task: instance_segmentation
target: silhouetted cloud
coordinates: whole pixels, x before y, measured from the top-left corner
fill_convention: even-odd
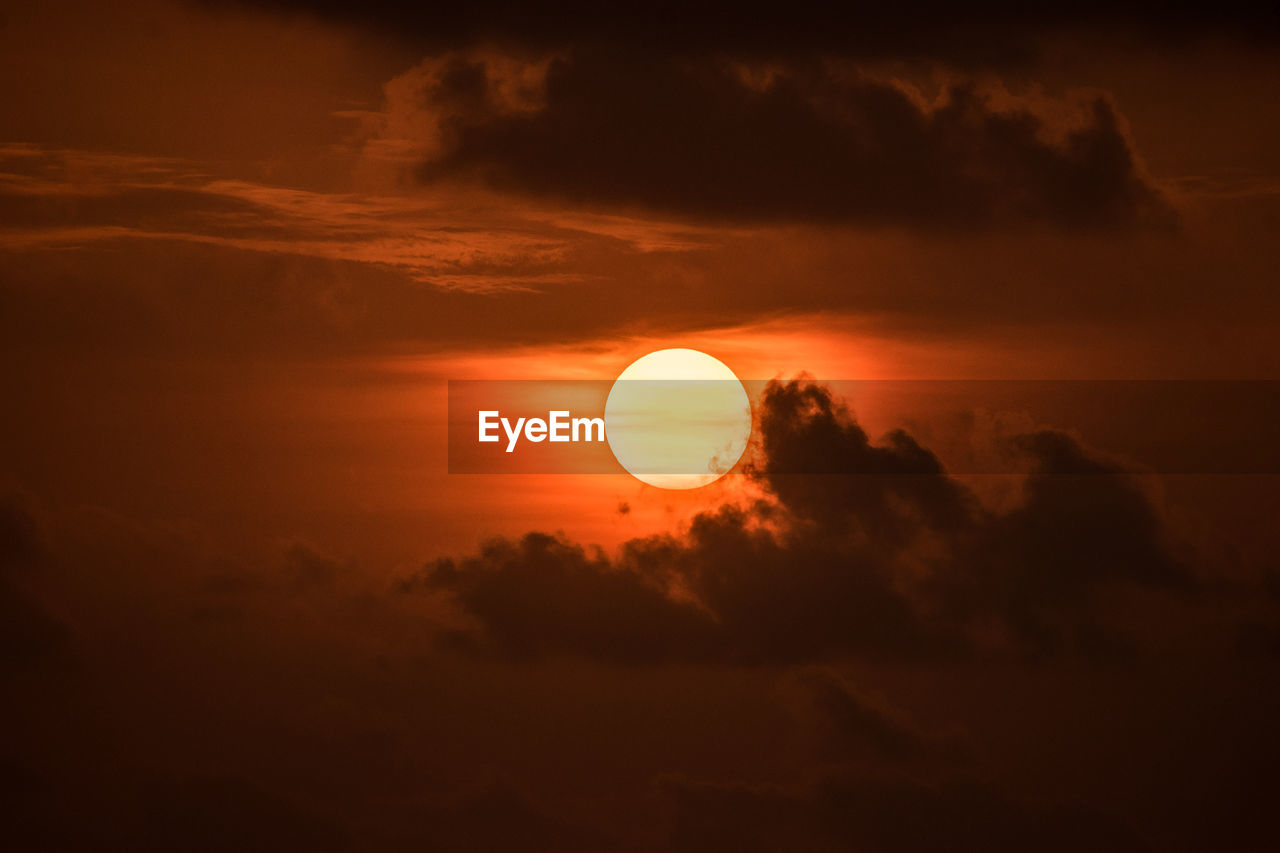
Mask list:
[[[976,501],[965,488],[947,476],[939,459],[902,430],[891,431],[880,445],[875,445],[845,407],[824,387],[806,382],[775,383],[767,391],[759,418],[764,459],[755,472],[782,504],[795,515],[842,529],[857,525],[853,532],[865,538],[900,540],[923,525],[931,529],[954,530],[973,524],[980,513]]]
[[[1007,514],[992,518],[968,540],[961,560],[967,572],[952,582],[948,596],[958,609],[978,612],[987,609],[1000,613],[1009,626],[1033,646],[1048,653],[1066,648],[1107,653],[1117,651],[1104,626],[1094,619],[1092,594],[1109,583],[1125,583],[1174,591],[1191,589],[1193,582],[1190,570],[1171,550],[1171,535],[1147,495],[1117,467],[1088,455],[1078,443],[1062,433],[1043,431],[1018,437],[1015,444],[1035,461],[1035,468],[1024,484],[1022,504]]]
[[[745,508],[731,505],[696,515],[686,533],[632,540],[614,558],[548,534],[530,533],[518,542],[495,539],[472,558],[438,560],[403,586],[448,592],[483,625],[481,635],[453,635],[459,646],[518,658],[563,654],[624,663],[715,660],[734,663],[805,662],[849,655],[873,659],[932,659],[968,654],[985,626],[998,625],[1014,650],[1038,655],[1096,651],[1116,641],[1094,604],[1094,594],[1120,585],[1167,590],[1190,589],[1191,573],[1176,557],[1157,510],[1129,477],[1058,432],[1034,432],[1015,442],[1033,463],[1022,503],[1004,515],[983,510],[965,487],[948,477],[934,456],[901,431],[876,446],[824,388],[802,381],[772,382],[765,391],[758,416],[765,457],[754,474],[774,497]]]
[[[400,587],[406,591],[424,588],[449,591],[490,627],[487,638],[502,654],[518,658],[534,658],[573,649],[593,658],[626,663],[711,656],[721,642],[705,614],[692,606],[671,601],[657,579],[631,567],[614,567],[602,553],[589,554],[583,547],[546,534],[529,533],[516,543],[497,538],[485,544],[478,555],[460,560],[441,558],[425,573],[406,580]],[[469,643],[467,636],[454,636],[455,642]]]
[[[969,85],[953,84],[937,103],[927,104],[901,86],[848,69],[816,64],[744,67],[719,60],[675,60],[602,51],[579,51],[550,60],[541,89],[530,82],[539,66],[518,66],[477,55],[452,54],[425,62],[419,70],[421,110],[437,119],[437,136],[419,175],[428,183],[446,178],[479,180],[497,188],[580,204],[645,209],[690,216],[742,221],[830,221],[970,229],[995,224],[1047,223],[1076,229],[1170,224],[1172,213],[1160,194],[1143,175],[1113,107],[1104,98],[1093,101],[1085,121],[1051,142],[1049,123],[1026,106],[998,106]]]
[[[1273,39],[1280,25],[1274,10],[1243,2],[1170,4],[1154,14],[1144,4],[1127,2],[1025,5],[989,0],[957,7],[953,4],[914,4],[908,7],[861,2],[834,14],[828,5],[800,3],[761,11],[717,2],[617,4],[602,5],[581,0],[558,0],[531,8],[502,0],[464,4],[425,4],[395,0],[377,0],[357,5],[330,0],[268,0],[247,5],[291,11],[303,11],[371,27],[413,42],[427,45],[500,42],[519,46],[560,47],[589,43],[684,54],[722,51],[775,56],[807,51],[867,57],[928,58],[968,65],[999,66],[1024,63],[1038,55],[1038,37],[1065,29],[1126,33],[1150,42],[1184,44],[1189,40],[1220,36],[1263,42]]]

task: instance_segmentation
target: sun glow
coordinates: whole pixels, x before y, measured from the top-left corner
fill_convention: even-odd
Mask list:
[[[720,360],[693,349],[665,349],[647,354],[629,365],[618,377],[610,391],[604,412],[608,442],[619,463],[631,474],[645,483],[667,489],[694,489],[715,481],[733,468],[745,450],[751,433],[751,408],[747,393],[739,378]]]

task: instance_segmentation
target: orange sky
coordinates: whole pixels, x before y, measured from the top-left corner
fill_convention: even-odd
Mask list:
[[[0,16],[0,392],[6,399],[0,478],[0,595],[7,694],[27,696],[6,718],[0,770],[25,792],[33,838],[58,825],[92,828],[54,839],[66,847],[178,848],[210,814],[230,827],[220,846],[440,849],[716,849],[937,849],[883,815],[919,814],[984,848],[1054,849],[1045,838],[1119,849],[1248,849],[1263,766],[1276,757],[1276,473],[1274,448],[1280,137],[1275,19],[1232,5],[1153,18],[1099,3],[1058,10],[863,8],[855,26],[782,8],[762,24],[694,5],[667,19],[573,2],[535,16],[504,6],[137,0],[118,6],[59,0],[10,4]],[[725,362],[756,394],[755,468],[689,493],[658,490],[624,474],[450,475],[446,461],[448,380],[610,380],[641,354],[669,347],[695,347]],[[821,420],[822,391],[797,415],[765,382],[805,374],[850,410]],[[887,465],[889,486],[843,487],[841,477],[785,480],[843,464]],[[1075,496],[1073,465],[1115,489]],[[767,444],[766,417],[811,441]]]

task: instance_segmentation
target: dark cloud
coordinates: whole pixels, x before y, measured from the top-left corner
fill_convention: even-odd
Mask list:
[[[67,849],[684,850],[1144,849],[1251,849],[1249,835],[1270,827],[1269,774],[1276,761],[1274,660],[1144,656],[1120,672],[1085,656],[1051,668],[977,653],[974,622],[1002,623],[1017,648],[1067,656],[1079,645],[1077,625],[1101,621],[1092,594],[1116,583],[1151,591],[1191,588],[1185,569],[1157,544],[1169,535],[1156,505],[1097,454],[1056,433],[1032,433],[1019,444],[1033,466],[1020,503],[1006,511],[981,510],[959,483],[926,485],[948,476],[914,441],[872,441],[824,391],[800,381],[770,388],[771,430],[827,452],[837,473],[808,472],[842,512],[818,512],[816,491],[771,492],[764,503],[706,513],[686,534],[635,540],[615,557],[546,534],[490,543],[469,558],[436,563],[388,598],[383,573],[332,555],[327,546],[277,541],[268,554],[221,556],[200,533],[79,510],[63,514],[16,502],[0,518],[0,556],[14,580],[51,578],[32,599],[55,606],[74,630],[77,677],[21,682],[5,705],[0,775],[19,848]],[[428,649],[430,633],[458,618],[422,589],[459,601],[476,628],[453,640],[498,661]],[[1083,523],[1069,540],[1040,534],[1069,557],[1044,561],[1029,544],[1067,509]],[[191,605],[207,602],[238,607],[237,619],[191,620]],[[800,664],[838,655],[858,659],[848,665],[779,670],[726,663]],[[1064,633],[1059,637],[1020,627],[1028,613]],[[883,543],[859,515],[894,527]],[[774,472],[765,457],[755,473],[767,490]],[[1125,536],[1090,515],[1124,521]],[[1233,617],[1205,597],[1214,621]],[[858,475],[856,466],[876,464],[883,473]]]
[[[1015,444],[1036,462],[1023,487],[1024,503],[1007,514],[990,519],[969,542],[963,560],[969,572],[953,586],[949,597],[962,609],[992,609],[1001,612],[1012,628],[1038,648],[1049,652],[1068,646],[1108,655],[1118,651],[1095,616],[1093,594],[1101,587],[1118,582],[1171,591],[1187,591],[1195,584],[1188,566],[1175,554],[1165,522],[1138,483],[1113,464],[1091,457],[1073,440],[1062,433],[1043,431],[1018,437]]]
[[[719,640],[706,615],[695,607],[671,601],[657,579],[630,567],[614,567],[602,553],[588,554],[583,547],[546,534],[530,533],[516,543],[501,539],[486,542],[478,555],[460,560],[443,558],[401,586],[406,591],[423,588],[448,591],[489,627],[487,639],[505,656],[538,657],[571,649],[582,650],[587,656],[616,662],[631,663],[711,655]]]
[[[879,539],[886,537],[898,540],[923,526],[951,531],[973,523],[979,511],[973,496],[961,485],[947,477],[938,458],[901,429],[887,434],[882,445],[875,445],[845,407],[823,386],[799,381],[771,386],[759,418],[764,460],[756,474],[794,515],[838,526],[858,524],[857,535]]]
[[[1037,325],[1063,347],[1066,324],[1082,321],[1135,335],[1132,320],[1158,320],[1161,330],[1147,357],[1166,357],[1156,375],[1236,371],[1237,358],[1256,343],[1257,328],[1222,340],[1215,321],[1244,312],[1257,324],[1268,310],[1260,301],[1270,291],[1253,285],[1267,254],[1213,251],[1151,235],[1118,244],[1110,233],[984,233],[962,241],[944,233],[850,233],[849,228],[711,228],[648,224],[640,230],[675,228],[684,238],[654,247],[615,237],[573,227],[525,219],[509,205],[497,226],[416,210],[421,201],[403,195],[391,211],[263,186],[217,184],[179,176],[190,188],[132,187],[119,176],[84,183],[54,177],[85,168],[76,158],[50,153],[24,174],[41,192],[7,187],[0,192],[0,218],[17,227],[0,233],[10,251],[0,251],[0,346],[8,355],[10,393],[56,397],[66,384],[29,381],[53,359],[77,359],[76,376],[111,367],[111,357],[159,356],[169,365],[190,357],[215,360],[348,355],[582,340],[636,332],[672,334],[754,322],[781,313],[850,312],[870,327],[925,340],[959,331],[985,336],[993,324]],[[1255,465],[1254,454],[1231,441],[1236,465]]]
[[[1046,223],[1076,228],[1169,224],[1172,212],[1142,173],[1112,105],[1096,99],[1086,122],[1051,142],[1045,120],[1025,107],[999,107],[967,85],[952,85],[936,106],[925,106],[897,85],[819,64],[745,71],[720,61],[688,61],[582,51],[552,61],[546,74],[544,100],[538,109],[514,108],[500,101],[497,81],[481,60],[456,56],[423,91],[423,110],[440,113],[446,147],[423,164],[420,177],[429,182],[447,178],[477,179],[498,188],[582,204],[644,209],[733,221],[829,221],[967,228],[994,224]]]
[[[1006,65],[1026,62],[1036,54],[1034,38],[1062,30],[1112,30],[1137,34],[1145,39],[1178,43],[1223,34],[1262,42],[1274,36],[1280,24],[1274,11],[1245,2],[1209,3],[1180,2],[1152,10],[1148,4],[1133,2],[1085,2],[1066,5],[1031,5],[992,0],[957,7],[953,4],[916,4],[906,7],[876,3],[851,4],[835,15],[829,6],[805,3],[763,8],[714,2],[602,5],[581,0],[560,0],[531,7],[503,0],[456,5],[411,3],[404,0],[380,0],[356,5],[329,0],[270,0],[249,5],[292,11],[304,11],[372,27],[415,42],[433,45],[497,41],[537,47],[558,47],[590,42],[668,52],[730,51],[766,55],[816,51],[870,57],[932,58],[965,64]]]
[[[469,648],[516,656],[571,655],[627,663],[718,660],[738,663],[801,662],[851,655],[872,659],[933,659],[966,654],[994,624],[1014,650],[1041,656],[1096,652],[1118,643],[1096,598],[1115,588],[1181,591],[1194,585],[1155,506],[1132,479],[1061,433],[1037,432],[1015,442],[1032,464],[1021,504],[1005,514],[982,510],[968,490],[945,473],[935,457],[902,432],[876,445],[826,390],[805,381],[774,382],[766,388],[758,418],[765,456],[753,473],[774,497],[745,508],[729,505],[696,516],[684,536],[659,536],[628,541],[614,558],[547,534],[531,533],[519,541],[493,540],[472,558],[439,560],[404,585],[448,592],[482,624],[480,635],[463,635]]]

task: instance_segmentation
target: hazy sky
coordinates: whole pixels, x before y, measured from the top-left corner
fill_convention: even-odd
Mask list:
[[[50,848],[577,850],[1245,849],[1268,826],[1280,638],[1276,407],[1280,186],[1280,21],[1239,3],[1144,14],[1130,4],[1084,4],[1058,10],[867,8],[832,18],[794,4],[763,12],[705,5],[477,4],[158,2],[8,4],[0,15],[0,393],[6,399],[0,491],[0,671],[7,695],[0,775],[16,829]],[[610,379],[642,353],[674,346],[704,349],[761,389],[749,466],[704,490],[666,493],[624,475],[449,475],[445,394],[448,379]]]

